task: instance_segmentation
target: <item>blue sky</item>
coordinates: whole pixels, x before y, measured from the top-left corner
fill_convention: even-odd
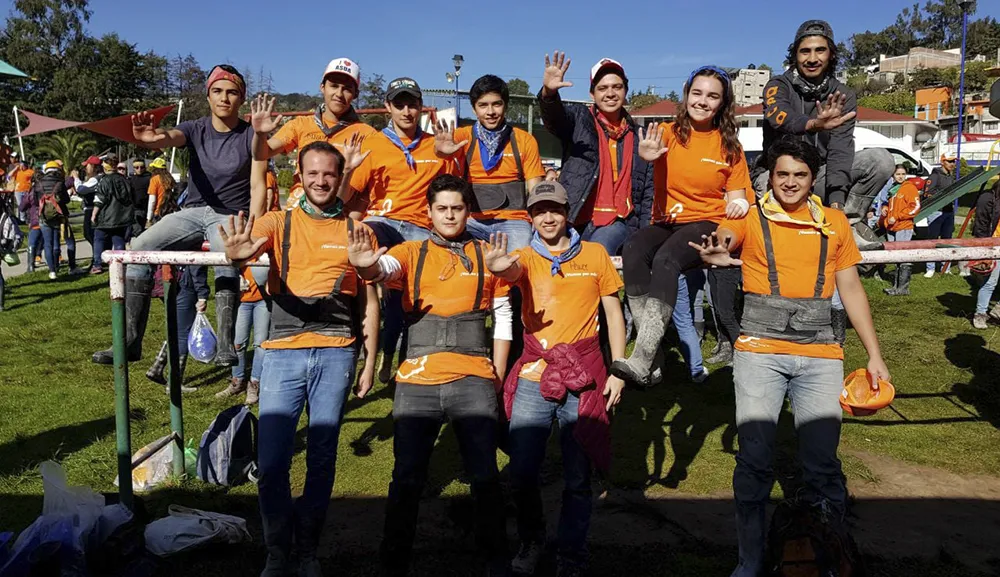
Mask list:
[[[459,52],[465,58],[460,87],[466,90],[474,79],[485,73],[526,80],[533,91],[540,87],[544,54],[555,49],[566,50],[574,60],[568,76],[576,85],[567,91],[567,97],[586,98],[589,67],[605,55],[623,62],[633,90],[653,85],[658,93],[679,90],[688,73],[698,65],[744,66],[752,62],[779,67],[797,26],[808,18],[825,18],[831,23],[839,40],[866,29],[879,30],[893,21],[900,10],[915,0],[838,0],[831,2],[718,0],[625,2],[610,0],[578,0],[574,2],[532,2],[521,0],[485,3],[433,0],[422,2],[345,2],[334,0],[299,0],[295,2],[176,0],[155,3],[118,0],[92,0],[89,30],[97,35],[113,31],[139,48],[169,55],[193,53],[204,67],[227,61],[241,67],[270,71],[279,92],[316,92],[324,66],[334,57],[347,56],[360,63],[363,73],[382,73],[387,80],[402,75],[412,76],[425,88],[449,88],[444,73],[453,71],[451,56]],[[1000,0],[980,0],[978,14],[996,14]],[[619,13],[620,23],[601,15],[602,9]]]

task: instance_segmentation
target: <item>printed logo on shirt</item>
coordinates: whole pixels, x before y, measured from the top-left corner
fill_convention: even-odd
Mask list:
[[[435,159],[415,159],[414,163],[417,164],[439,164],[440,162],[439,160]]]
[[[328,244],[324,244],[319,247],[323,249],[346,250],[347,249],[346,245]]]
[[[701,161],[702,162],[713,164],[720,166],[728,167],[729,165],[727,163],[713,159],[707,158],[702,158]]]

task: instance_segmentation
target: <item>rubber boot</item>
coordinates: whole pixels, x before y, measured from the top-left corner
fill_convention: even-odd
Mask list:
[[[673,307],[658,299],[650,297],[642,308],[641,313],[633,315],[639,328],[638,334],[632,355],[626,359],[618,359],[613,362],[611,369],[612,374],[624,380],[643,386],[648,386],[650,382],[652,365],[665,332],[667,322],[672,314]]]
[[[912,270],[912,265],[906,264],[902,264],[897,267],[894,286],[884,290],[885,294],[892,296],[905,296],[909,295],[909,287]]]
[[[186,353],[179,356],[178,362],[180,379],[181,385],[180,389],[182,393],[189,393],[197,391],[197,388],[184,386],[183,382],[187,359]],[[166,393],[169,395],[169,385],[165,385],[164,388]]]
[[[162,385],[166,385],[167,381],[164,372],[168,363],[168,342],[164,341],[159,351],[152,364],[145,375],[149,380]]]
[[[289,577],[292,573],[294,566],[291,561],[292,539],[292,515],[288,513],[275,516],[262,516],[262,526],[267,554],[265,566],[260,577]]]
[[[835,340],[837,344],[843,346],[846,340],[846,332],[848,320],[846,310],[833,308],[831,311],[831,321]]]
[[[142,342],[148,318],[153,282],[153,278],[125,278],[125,313],[127,358],[130,363],[141,359],[142,349]],[[92,363],[110,365],[114,364],[113,348],[95,352],[92,357]]]
[[[35,257],[34,253],[33,248],[29,246],[26,253],[26,273],[33,273],[35,270]]]
[[[217,318],[217,352],[214,363],[217,366],[231,367],[238,365],[238,360],[233,343],[236,314],[239,306],[239,292],[226,289],[221,290],[217,289],[215,298]]]

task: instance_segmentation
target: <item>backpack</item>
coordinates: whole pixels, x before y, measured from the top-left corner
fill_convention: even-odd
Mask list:
[[[13,254],[17,252],[23,243],[24,235],[18,223],[13,216],[11,212],[0,209],[0,255]]]
[[[39,197],[38,210],[39,219],[47,224],[53,225],[57,225],[62,222],[64,215],[62,209],[59,205],[54,195],[50,193],[44,193]]]
[[[764,575],[771,577],[860,577],[864,575],[861,556],[856,544],[847,529],[846,524],[824,505],[812,505],[794,499],[783,501],[775,510],[769,530]]]
[[[246,406],[238,405],[225,410],[218,414],[202,437],[198,452],[197,463],[197,477],[207,483],[230,487],[239,485],[254,477],[256,472],[257,444],[257,419]]]

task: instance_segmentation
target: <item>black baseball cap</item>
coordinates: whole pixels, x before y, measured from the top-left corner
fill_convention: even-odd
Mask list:
[[[393,80],[388,84],[386,95],[386,100],[391,101],[401,94],[409,94],[422,101],[422,92],[417,82],[411,78],[405,77],[401,77]]]
[[[827,38],[832,47],[835,43],[834,34],[832,28],[828,22],[821,20],[808,20],[801,25],[797,31],[795,41],[796,44],[806,37],[813,36],[821,36]]]

